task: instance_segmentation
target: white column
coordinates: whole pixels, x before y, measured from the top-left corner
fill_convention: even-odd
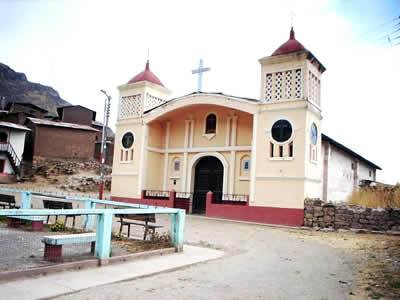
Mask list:
[[[184,192],[186,191],[186,185],[187,167],[188,154],[187,150],[189,142],[189,135],[190,131],[189,130],[191,120],[185,120],[185,128],[184,147],[184,152],[183,167],[182,165],[183,170],[181,184],[181,191]]]
[[[140,197],[142,189],[145,189],[147,172],[147,155],[148,149],[147,151],[148,141],[148,134],[149,128],[147,124],[142,125],[142,132],[141,153],[140,166],[139,179],[138,190],[138,194]]]
[[[189,148],[192,148],[193,147],[194,131],[194,120],[191,120],[190,123],[190,133],[189,144]]]
[[[238,118],[237,116],[233,116],[232,118],[232,122],[231,139],[231,146],[236,146],[237,129],[237,122]]]
[[[230,139],[231,127],[230,129],[231,125],[231,117],[229,117],[227,118],[227,122],[226,129],[227,127],[226,134],[226,146],[230,146]]]
[[[258,113],[254,113],[256,114],[253,114],[253,125],[252,146],[251,153],[250,170],[250,198],[249,202],[251,203],[254,202],[255,198],[255,190],[256,170],[256,160],[257,156],[256,155],[257,143],[257,139],[258,119]]]
[[[164,153],[164,164],[163,183],[163,190],[165,190],[167,189],[168,171],[168,166],[169,156],[168,152],[166,153]],[[165,147],[166,151],[169,147],[170,131],[170,121],[168,121],[166,122],[165,143]]]
[[[234,194],[234,190],[235,174],[235,163],[236,151],[233,151],[232,149],[230,156],[229,176],[229,194]]]

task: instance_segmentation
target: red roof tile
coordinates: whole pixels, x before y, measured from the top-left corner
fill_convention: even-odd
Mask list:
[[[292,53],[294,52],[306,50],[302,44],[295,39],[295,34],[292,26],[290,33],[290,37],[288,41],[281,45],[278,49],[273,52],[272,56],[274,56]]]
[[[164,86],[155,74],[150,71],[149,66],[149,61],[147,61],[145,70],[138,74],[129,81],[128,84],[142,81],[148,81],[159,85],[164,87]]]

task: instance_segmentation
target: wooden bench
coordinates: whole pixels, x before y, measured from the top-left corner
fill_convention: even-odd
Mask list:
[[[151,230],[153,235],[155,233],[155,229],[163,227],[163,226],[152,225],[147,223],[154,223],[156,222],[155,218],[155,214],[151,214],[116,214],[115,217],[119,218],[120,225],[120,229],[119,233],[121,234],[122,232],[123,226],[128,226],[128,238],[130,235],[130,226],[133,225],[143,226],[144,228],[144,235],[143,240],[146,240],[147,234],[149,230]],[[135,222],[130,220],[141,221],[144,223]]]
[[[0,206],[3,208],[7,208],[12,209],[18,208],[20,207],[16,206],[15,197],[12,195],[0,194]]]
[[[71,209],[73,208],[71,202],[67,202],[50,200],[43,199],[43,207],[46,209]],[[73,223],[72,227],[75,228],[75,217],[80,215],[65,215],[64,225],[66,225],[68,216],[73,218]],[[47,220],[46,222],[48,225],[50,216],[47,216]],[[57,223],[58,217],[58,215],[55,216],[55,220]]]
[[[96,233],[84,233],[82,234],[56,235],[42,237],[41,240],[45,245],[44,254],[44,259],[48,261],[53,261],[57,262],[62,260],[62,246],[65,245],[70,244],[91,243],[91,255],[94,255],[96,237]]]
[[[8,216],[8,227],[17,228],[21,225],[21,220],[31,221],[32,227],[31,226],[32,231],[41,231],[43,228],[43,222],[45,219],[45,217],[39,216]]]

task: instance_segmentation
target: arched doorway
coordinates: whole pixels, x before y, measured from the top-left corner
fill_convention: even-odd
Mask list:
[[[200,159],[195,167],[194,188],[192,208],[192,213],[197,214],[204,214],[206,207],[206,193],[210,191],[214,192],[214,197],[218,199],[222,197],[223,186],[224,170],[223,164],[221,162],[218,158],[211,156],[207,156]]]

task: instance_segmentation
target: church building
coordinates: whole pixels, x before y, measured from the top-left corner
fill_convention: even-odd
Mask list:
[[[117,119],[111,194],[113,200],[162,206],[185,208],[188,213],[264,223],[302,226],[305,198],[317,198],[334,201],[344,201],[358,185],[360,180],[375,180],[377,166],[339,143],[321,133],[321,81],[325,68],[319,60],[296,39],[292,27],[289,40],[270,55],[259,60],[261,68],[260,97],[256,99],[231,96],[220,93],[197,92],[169,100],[170,92],[150,69],[148,61],[144,71],[135,76],[127,83],[118,87],[120,95]]]

